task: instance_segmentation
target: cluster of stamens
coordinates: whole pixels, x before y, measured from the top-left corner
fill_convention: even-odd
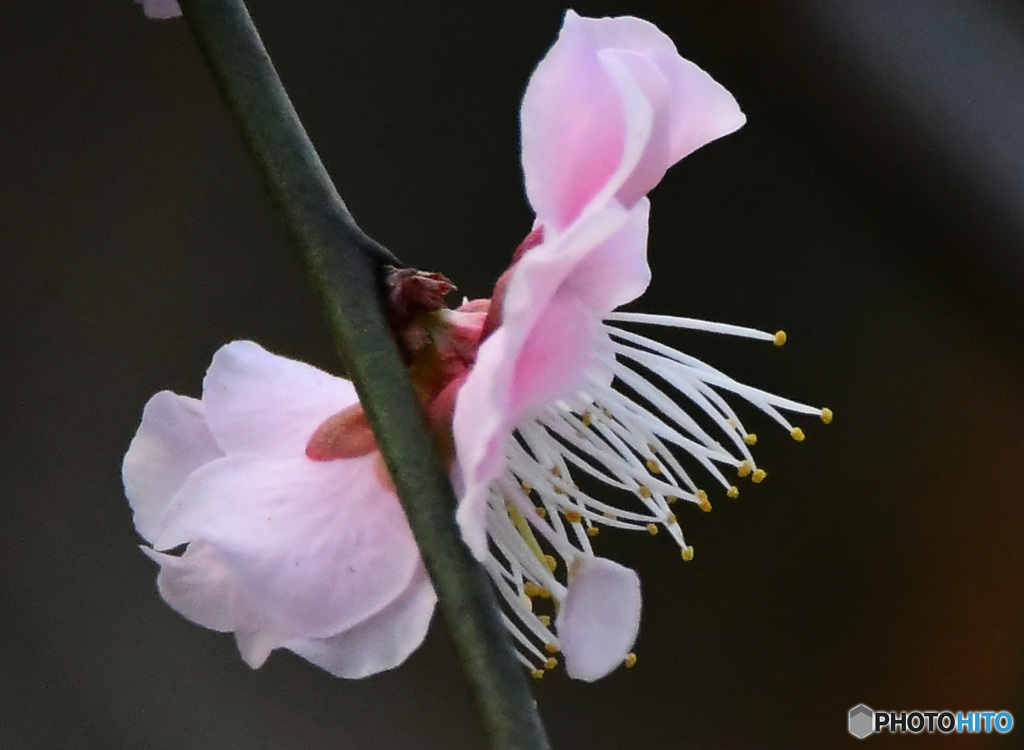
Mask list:
[[[832,411],[792,401],[740,383],[691,356],[627,329],[619,324],[650,324],[732,335],[784,344],[787,335],[683,318],[633,313],[612,313],[605,320],[606,341],[600,352],[600,374],[589,378],[586,391],[551,405],[518,427],[506,447],[506,469],[492,486],[487,523],[494,550],[488,570],[507,608],[506,623],[515,640],[519,658],[536,679],[558,664],[559,639],[553,620],[571,582],[574,560],[594,555],[592,541],[602,526],[656,534],[662,529],[677,543],[683,561],[693,560],[694,548],[686,543],[675,511],[680,501],[691,503],[706,513],[712,508],[708,495],[675,456],[684,455],[723,488],[727,498],[738,498],[739,488],[725,471],[760,484],[767,476],[750,451],[758,436],[747,430],[723,394],[740,397],[781,425],[795,441],[804,441],[804,431],[788,422],[783,412],[818,416],[825,424],[832,421]],[[599,499],[589,488],[597,484],[609,485],[631,500],[615,506]],[[697,409],[691,415],[677,403],[681,396]],[[637,657],[630,653],[626,666],[632,666]]]

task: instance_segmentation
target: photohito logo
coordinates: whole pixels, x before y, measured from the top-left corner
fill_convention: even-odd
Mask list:
[[[848,711],[848,732],[859,739],[863,739],[874,733],[929,733],[1007,733],[1012,730],[1014,721],[1011,713],[1007,711],[974,711],[966,712],[936,711],[876,711],[863,704],[859,704]]]

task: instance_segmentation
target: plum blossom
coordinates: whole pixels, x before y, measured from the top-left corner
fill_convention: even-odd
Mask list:
[[[330,416],[358,402],[351,383],[304,364],[274,355],[251,342],[237,341],[222,347],[214,356],[198,400],[163,390],[145,405],[142,422],[123,461],[123,480],[138,532],[150,545],[142,550],[159,564],[158,591],[183,616],[204,627],[234,634],[243,659],[253,668],[260,666],[274,648],[286,648],[340,677],[361,677],[397,666],[421,643],[429,625],[436,599],[396,495],[382,480],[373,454],[340,461],[314,461],[305,454],[310,435]]]
[[[137,3],[142,5],[145,15],[152,19],[167,19],[181,16],[181,11],[179,6],[177,0],[135,0]]]
[[[591,681],[636,658],[629,651],[638,632],[641,600],[635,572],[594,555],[592,540],[602,526],[655,533],[662,528],[678,543],[684,560],[693,559],[672,507],[680,499],[710,511],[708,494],[675,454],[684,454],[735,498],[740,490],[723,472],[728,468],[759,483],[766,475],[748,450],[755,442],[724,395],[749,401],[801,441],[804,435],[782,413],[817,414],[828,423],[831,413],[745,386],[699,360],[624,327],[633,324],[684,328],[784,343],[785,334],[677,317],[615,311],[642,294],[651,279],[646,255],[649,203],[646,196],[676,160],[740,127],[745,119],[733,97],[705,72],[679,56],[671,40],[650,23],[631,17],[588,19],[569,11],[558,39],[531,77],[522,105],[522,159],[527,195],[536,214],[535,226],[496,287],[476,361],[458,395],[453,423],[461,498],[458,517],[466,541],[486,566],[511,615],[507,620],[522,660],[540,678],[561,651],[570,676]],[[580,479],[610,485],[631,501],[615,506],[576,483]],[[544,599],[553,599],[556,618],[537,612]]]
[[[594,539],[602,526],[670,535],[686,560],[693,559],[673,509],[679,500],[710,511],[710,499],[697,478],[708,475],[732,498],[740,492],[726,470],[760,483],[766,475],[749,450],[757,438],[745,429],[727,396],[747,401],[803,440],[784,413],[815,414],[828,423],[832,413],[740,384],[715,368],[631,329],[636,325],[682,328],[783,343],[786,335],[680,317],[617,311],[644,293],[651,275],[646,256],[650,204],[646,196],[677,160],[745,123],[735,99],[705,72],[679,55],[670,39],[650,23],[631,17],[588,19],[569,11],[557,40],[530,79],[521,108],[522,156],[526,193],[537,219],[488,299],[467,301],[456,311],[441,306],[450,285],[442,276],[396,270],[387,305],[440,454],[448,462],[459,497],[457,516],[465,542],[490,573],[521,662],[538,678],[562,661],[570,677],[591,681],[633,661],[641,608],[640,578],[627,567],[594,554]],[[257,667],[275,647],[288,649],[340,676],[359,677],[396,666],[422,641],[436,600],[351,384],[303,364],[269,354],[251,342],[233,342],[215,354],[199,401],[164,391],[151,398],[124,462],[124,484],[146,552],[160,565],[159,590],[171,606],[197,624],[234,634],[244,659]],[[595,482],[610,485],[617,500],[594,492]]]

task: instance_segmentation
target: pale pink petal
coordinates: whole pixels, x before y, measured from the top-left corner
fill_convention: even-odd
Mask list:
[[[275,619],[286,631],[319,638],[335,635],[378,613],[406,589],[420,563],[419,554],[396,496],[381,486],[375,474],[376,455],[339,461],[315,462],[302,456],[279,459],[248,456],[230,456],[213,462],[193,474],[176,496],[165,518],[165,528],[153,545],[162,550],[190,541],[204,541],[215,547],[242,597],[257,611]]]
[[[574,14],[568,14],[557,42],[537,67],[525,92],[521,111],[522,159],[526,192],[541,224],[558,231],[572,223],[599,194],[611,198],[639,160],[650,136],[653,115],[650,105],[630,83],[627,72],[614,62],[610,66],[603,61]]]
[[[641,609],[640,582],[636,572],[607,559],[586,556],[574,562],[570,568],[568,589],[556,621],[556,626],[567,672],[573,678],[588,681],[599,679],[621,665],[631,650],[638,634]]]
[[[605,241],[599,243],[580,259],[563,281],[559,291],[560,295],[572,295],[602,316],[638,298],[648,288],[651,278],[651,271],[646,257],[650,203],[645,197],[636,203],[623,227]]]
[[[647,58],[670,84],[669,95],[663,98],[657,95],[663,106],[656,107],[655,119],[668,121],[662,125],[656,122],[652,145],[665,133],[668,139],[666,168],[706,144],[735,131],[745,123],[745,118],[734,97],[702,69],[680,55],[671,39],[652,23],[634,17],[625,16],[612,18],[578,18],[579,23],[592,40],[592,44],[599,49],[627,51]],[[651,81],[641,67],[629,66],[636,80],[650,98],[660,83]],[[654,178],[647,190],[659,181]],[[620,197],[626,206],[631,202]]]
[[[606,68],[615,73],[624,96],[631,96],[645,102],[651,112],[650,134],[638,158],[631,160],[626,168],[612,180],[609,190],[613,190],[617,200],[625,206],[631,206],[641,199],[661,181],[667,170],[677,160],[670,158],[670,139],[671,135],[667,101],[671,86],[670,82],[649,58],[641,54],[627,50],[601,50],[599,57]]]
[[[546,406],[585,388],[587,372],[600,343],[605,337],[599,320],[588,307],[572,296],[559,294],[546,307],[542,316],[526,338],[512,366],[513,375],[509,397],[509,414],[511,422],[519,422],[523,416],[538,413]]]
[[[569,10],[558,40],[537,68],[527,88],[522,107],[522,157],[527,195],[542,224],[560,231],[588,209],[598,209],[612,196],[628,208],[657,185],[671,165],[706,143],[736,130],[746,121],[733,96],[699,67],[679,56],[672,41],[652,24],[632,17],[584,19]]]
[[[177,17],[181,15],[181,11],[179,6],[177,0],[136,0],[136,2],[141,4],[146,16],[153,19],[167,19]]]
[[[602,315],[643,292],[650,277],[646,262],[646,225],[649,206],[645,199],[628,212],[612,200],[604,210],[590,215],[523,254],[514,267],[504,295],[502,323],[480,346],[475,363],[458,396],[452,425],[457,457],[455,477],[461,500],[457,518],[468,546],[482,559],[487,552],[484,524],[487,488],[503,468],[505,443],[515,426],[546,403],[575,395],[588,376],[607,377],[595,356],[603,337],[598,324]]]
[[[710,142],[736,131],[746,122],[746,118],[732,94],[703,70],[688,60],[675,56],[660,61],[662,72],[670,79],[671,92],[667,100],[669,104],[670,136],[669,165],[676,162]]]
[[[198,400],[178,395],[168,391],[163,391],[151,397],[144,408],[142,421],[123,460],[122,476],[126,494],[133,511],[135,525],[140,535],[151,541],[159,532],[161,518],[167,506],[191,473],[203,465],[223,455],[206,424],[202,405]]]
[[[245,628],[239,628],[235,633],[235,639],[240,654],[247,665],[254,669],[261,667],[272,651],[283,646],[293,636],[284,630],[272,626],[253,630]]]
[[[217,557],[216,552],[209,544],[197,542],[190,545],[183,555],[179,556],[159,552],[146,547],[141,548],[144,553],[160,565],[160,572],[157,579],[158,589],[165,601],[180,614],[196,624],[221,632],[230,632],[252,619],[252,615],[248,607],[235,590],[229,571]]]
[[[612,200],[607,209],[584,218],[562,234],[556,234],[524,254],[513,269],[503,302],[502,324],[480,346],[475,363],[459,393],[453,419],[453,433],[456,450],[455,480],[461,497],[458,518],[465,541],[481,560],[487,554],[484,520],[488,486],[501,471],[504,460],[504,446],[516,424],[549,399],[572,396],[579,388],[593,363],[600,314],[587,306],[601,301],[590,294],[578,294],[566,280],[592,253],[630,269],[637,265],[631,258],[644,258],[645,246],[636,244],[639,239],[634,213],[646,217],[646,204],[628,212]],[[619,245],[614,249],[604,249],[606,245]]]
[[[422,642],[427,633],[436,601],[436,597],[425,571],[421,569],[406,591],[379,613],[339,635],[324,639],[305,639],[289,641],[285,647],[338,677],[356,679],[394,668],[403,662]]]
[[[203,403],[208,424],[217,441],[227,454],[241,453],[270,456],[300,455],[304,453],[307,442],[323,421],[358,401],[352,382],[328,374],[307,364],[276,355],[249,341],[235,341],[222,347],[215,355],[203,383]]]

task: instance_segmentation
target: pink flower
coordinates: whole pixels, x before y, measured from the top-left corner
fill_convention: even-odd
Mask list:
[[[143,6],[143,10],[146,16],[153,19],[167,19],[181,16],[181,11],[179,6],[177,0],[134,0]]]
[[[670,40],[650,23],[634,18],[585,19],[569,11],[558,40],[532,76],[522,107],[522,156],[527,194],[537,216],[534,229],[497,285],[477,358],[457,398],[453,426],[461,500],[458,515],[465,540],[486,566],[514,617],[509,620],[523,661],[540,677],[551,653],[563,652],[569,676],[591,681],[634,659],[629,653],[640,625],[639,581],[632,570],[594,555],[591,540],[602,525],[655,533],[663,527],[681,547],[684,560],[693,559],[670,505],[682,498],[710,511],[710,501],[669,448],[685,453],[735,497],[739,491],[720,470],[724,464],[759,482],[764,476],[748,450],[754,442],[720,392],[739,394],[803,439],[778,410],[832,414],[744,386],[691,357],[619,326],[623,323],[660,324],[783,342],[785,335],[673,317],[612,312],[642,294],[651,279],[646,254],[649,203],[645,196],[677,159],[743,125],[744,118],[732,96],[704,72],[679,56]],[[606,483],[632,498],[626,506],[611,505],[576,485],[580,476]],[[537,597],[554,599],[557,619],[538,613]],[[680,397],[695,406],[696,418],[675,403]]]
[[[286,648],[340,677],[361,677],[399,665],[424,638],[436,600],[397,498],[380,480],[374,453],[340,461],[313,461],[304,454],[312,433],[331,415],[358,402],[351,384],[307,365],[270,354],[252,342],[237,341],[219,349],[205,377],[201,401],[164,391],[147,402],[140,427],[124,459],[123,478],[138,532],[153,546],[142,549],[161,566],[157,586],[168,604],[193,622],[219,631],[234,632],[242,657],[257,668],[274,648]]]
[[[649,23],[633,18],[584,19],[569,11],[559,38],[532,76],[522,106],[522,155],[527,194],[536,214],[535,225],[495,287],[493,299],[469,301],[457,310],[439,309],[450,285],[442,276],[397,270],[390,278],[389,312],[441,454],[450,464],[460,499],[458,518],[465,540],[492,577],[521,661],[539,678],[562,657],[569,676],[591,681],[636,658],[630,653],[639,629],[641,590],[636,572],[594,553],[593,540],[601,526],[656,533],[663,528],[689,561],[693,556],[670,506],[682,499],[710,511],[710,499],[682,462],[698,466],[735,498],[739,491],[722,469],[763,481],[749,448],[755,443],[724,396],[744,398],[803,440],[781,411],[832,417],[830,413],[740,384],[712,367],[622,326],[659,324],[784,343],[784,334],[668,316],[614,312],[643,293],[651,279],[645,252],[650,205],[646,196],[672,164],[699,147],[738,128],[745,120],[732,96],[700,69],[680,57],[669,39]],[[244,659],[257,667],[274,648],[287,648],[339,676],[358,677],[396,666],[423,640],[435,600],[402,511],[378,463],[376,446],[350,383],[300,363],[276,357],[248,342],[234,342],[216,353],[199,401],[164,392],[151,399],[124,463],[124,484],[149,555],[160,564],[159,589],[171,606],[201,626],[234,632]],[[621,500],[600,499],[590,492],[594,480],[611,486]]]

